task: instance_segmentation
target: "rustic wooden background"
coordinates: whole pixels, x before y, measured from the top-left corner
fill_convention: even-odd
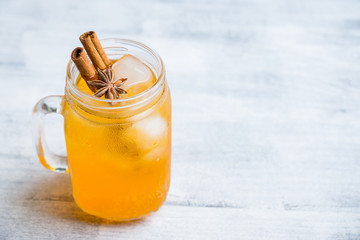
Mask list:
[[[82,1],[28,1],[24,0],[12,1],[0,0],[0,72],[1,76],[0,131],[0,239],[277,239],[360,239],[360,2],[356,0],[304,0],[298,1],[278,0],[168,1],[164,0],[136,1],[96,0]],[[66,66],[71,50],[79,45],[78,36],[87,30],[95,30],[101,38],[110,37],[128,38],[144,42],[156,49],[165,61],[168,79],[173,95],[173,156],[171,189],[165,205],[156,213],[142,221],[120,224],[108,223],[84,213],[73,202],[69,176],[51,172],[43,168],[35,157],[31,134],[31,113],[33,105],[43,96],[63,93]],[[61,130],[51,136],[55,139],[61,139]]]

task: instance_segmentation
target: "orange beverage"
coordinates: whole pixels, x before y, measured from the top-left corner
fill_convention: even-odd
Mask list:
[[[140,109],[127,109],[131,114],[118,112],[110,116],[106,114],[97,114],[93,112],[85,111],[75,104],[71,106],[67,100],[64,107],[63,114],[65,118],[65,137],[74,197],[78,205],[85,211],[94,215],[113,220],[136,219],[158,209],[165,200],[170,181],[171,134],[171,104],[169,91],[166,86],[156,101],[151,101]],[[122,68],[118,71],[131,82],[132,78],[137,78],[136,74],[144,75],[141,81],[136,81],[128,84],[124,98],[130,98],[143,92],[153,86],[157,79],[152,70],[137,58],[131,55],[125,55],[114,61],[113,67]],[[82,78],[78,76],[76,83],[77,87],[88,94],[92,93]],[[116,104],[107,107],[115,108]]]
[[[39,156],[44,166],[55,171],[70,172],[74,198],[78,206],[87,213],[110,220],[121,221],[137,219],[157,210],[164,203],[169,188],[170,180],[171,148],[171,102],[169,89],[166,82],[164,66],[160,57],[149,48],[140,43],[129,40],[117,39],[108,39],[102,41],[104,48],[112,62],[112,73],[116,78],[123,77],[127,78],[122,87],[128,92],[115,100],[96,97],[79,73],[71,60],[68,65],[65,94],[61,99],[61,105],[50,108],[42,107],[51,104],[59,97],[51,96],[43,99],[35,106],[34,113],[35,118],[46,110],[46,114],[51,111],[61,113],[64,118],[64,124],[67,155],[67,162],[65,166],[52,167],[47,152],[46,145],[42,144],[41,135],[37,147]]]

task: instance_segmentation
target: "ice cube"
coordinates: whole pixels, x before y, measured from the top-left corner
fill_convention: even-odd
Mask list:
[[[127,91],[132,95],[137,94],[145,90],[151,86],[155,82],[155,77],[152,71],[141,61],[137,58],[131,55],[126,55],[113,64],[113,78],[115,79],[124,78],[128,79],[123,83],[122,88]]]
[[[150,138],[156,138],[164,133],[167,127],[166,125],[166,121],[160,116],[157,116],[159,115],[148,118],[146,118],[140,121],[137,122],[132,126],[138,129],[142,133],[146,135]]]
[[[159,145],[166,144],[167,130],[167,121],[158,115],[156,116],[152,116],[141,120],[134,123],[133,126],[129,128],[126,134],[127,137],[134,140],[137,144],[137,148],[141,151],[148,151],[154,148],[159,147]]]
[[[152,150],[143,156],[143,161],[154,162],[154,161],[158,162],[162,160],[162,159],[166,159],[170,154],[170,150],[166,147],[164,146],[160,146],[162,147],[158,147]]]

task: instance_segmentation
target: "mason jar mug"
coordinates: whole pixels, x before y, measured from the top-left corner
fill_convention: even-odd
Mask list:
[[[139,59],[152,70],[156,77],[155,83],[140,93],[131,97],[112,100],[96,97],[80,90],[75,83],[79,73],[72,60],[68,63],[64,96],[49,96],[42,99],[35,105],[33,113],[33,124],[35,143],[40,162],[47,168],[54,171],[70,173],[74,199],[79,207],[87,213],[110,220],[123,221],[137,219],[157,210],[164,203],[169,188],[170,180],[171,148],[171,102],[169,89],[166,80],[164,65],[159,55],[144,44],[129,40],[113,38],[101,40],[102,45],[110,59],[118,59],[127,54],[134,56]],[[43,121],[45,116],[50,113],[57,113],[63,115],[67,156],[59,156],[49,150],[43,137]]]

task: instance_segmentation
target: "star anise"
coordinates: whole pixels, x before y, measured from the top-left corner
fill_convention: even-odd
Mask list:
[[[89,85],[96,89],[96,91],[94,95],[97,97],[101,97],[105,94],[105,98],[112,99],[119,99],[121,94],[125,94],[127,93],[123,88],[122,90],[121,86],[127,79],[128,78],[124,78],[114,79],[110,68],[108,68],[105,73],[103,72],[99,69],[97,69],[98,73],[98,79],[96,80],[88,81]]]

